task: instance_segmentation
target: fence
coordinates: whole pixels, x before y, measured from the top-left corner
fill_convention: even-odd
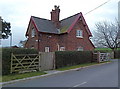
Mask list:
[[[114,57],[114,53],[113,52],[111,53],[104,53],[96,52],[98,53],[94,53],[93,57],[93,61],[101,62],[106,61],[110,60],[109,59]]]
[[[40,60],[40,55],[38,54],[17,54],[17,55],[12,53],[11,56],[11,73],[16,72],[30,71],[33,70],[40,70],[39,65],[39,60],[40,62],[39,58]]]
[[[34,71],[39,71],[48,70],[55,69],[58,64],[55,63],[55,53],[53,52],[42,52],[38,54],[13,54],[12,52],[11,57],[11,73],[17,72],[20,73]],[[90,60],[93,61],[97,62],[108,61],[110,59],[110,55],[112,54],[108,53],[104,53],[96,52],[98,53],[94,53],[92,57],[91,55],[91,59],[92,59],[94,60]],[[84,55],[83,57],[79,56],[79,58],[82,58],[81,61],[79,61],[81,64],[82,62],[84,58],[83,59]],[[63,59],[68,60],[68,61],[65,62],[69,62],[69,61],[68,58],[70,56],[68,56]],[[72,57],[75,57],[76,53],[75,52],[73,56],[72,54]],[[61,59],[63,64],[64,60]],[[61,56],[60,54],[59,58]],[[75,61],[74,59],[73,62]],[[84,54],[85,56],[85,53]]]
[[[47,70],[54,69],[54,53],[50,52],[52,53],[46,53],[32,54],[13,54],[12,52],[11,57],[11,71],[9,72],[13,73],[16,72],[21,73],[25,72],[36,71]]]

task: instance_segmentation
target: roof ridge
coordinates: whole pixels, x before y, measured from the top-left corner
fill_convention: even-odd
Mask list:
[[[32,17],[45,20],[52,21],[48,19],[47,19],[34,16],[30,16]]]
[[[59,21],[62,21],[72,17],[77,15],[81,13],[81,12],[78,13],[73,15],[65,18]]]

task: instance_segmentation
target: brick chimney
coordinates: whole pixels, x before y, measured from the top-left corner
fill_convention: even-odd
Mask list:
[[[55,4],[54,9],[54,11],[52,8],[51,15],[51,21],[55,24],[56,28],[60,28],[59,16],[60,12],[59,6],[56,6]]]

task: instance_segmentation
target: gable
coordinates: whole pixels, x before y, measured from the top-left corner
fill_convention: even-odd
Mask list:
[[[64,32],[66,32],[69,33],[75,25],[77,22],[81,18],[81,20],[86,30],[86,29],[89,35],[89,36],[92,36],[92,35],[89,29],[89,28],[81,12],[69,18],[69,19],[66,19],[66,21],[64,21],[65,24],[63,25],[63,28],[61,30],[64,29]],[[66,23],[65,22],[66,22]],[[66,28],[65,28],[66,27]]]
[[[65,33],[69,31],[68,30],[71,26],[75,20],[78,16],[80,14],[76,14],[74,15],[60,21],[61,23],[61,28],[60,29],[61,33]]]
[[[38,29],[36,25],[32,19],[31,17],[30,19],[26,33],[26,36],[29,36],[27,35],[31,33],[31,29],[34,28],[35,28],[35,31],[38,32]]]

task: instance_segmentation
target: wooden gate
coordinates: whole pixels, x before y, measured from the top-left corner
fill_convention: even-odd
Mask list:
[[[94,53],[93,57],[94,61],[96,60],[98,62],[108,61],[110,58],[110,53],[104,53],[96,52],[98,53]]]
[[[42,52],[38,54],[13,54],[12,52],[11,57],[11,73],[18,72],[16,73],[21,73],[33,71],[37,71],[38,69],[38,71],[45,70],[50,70],[55,68],[55,61],[54,57],[55,53],[53,52]]]
[[[106,61],[108,61],[109,57],[109,53],[99,53],[99,62]]]
[[[40,55],[41,53],[40,58],[40,69],[43,70],[50,70],[55,68],[55,60],[54,56],[55,58],[55,53],[53,52],[41,52]]]
[[[18,72],[18,73],[27,72],[31,71],[40,70],[40,66],[39,68],[40,64],[40,54],[13,54],[12,52],[11,57],[11,73]]]

